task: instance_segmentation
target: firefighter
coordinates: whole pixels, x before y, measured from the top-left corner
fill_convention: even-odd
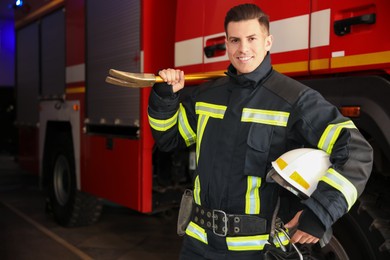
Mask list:
[[[150,96],[148,112],[149,120],[156,143],[161,150],[168,151],[179,147],[195,145],[197,170],[193,178],[193,197],[194,203],[181,250],[181,259],[262,259],[265,245],[270,241],[271,221],[277,202],[280,201],[279,215],[289,229],[297,229],[290,239],[291,243],[316,243],[333,223],[348,211],[362,192],[369,177],[372,165],[372,149],[349,118],[344,117],[316,91],[272,69],[270,53],[273,39],[269,32],[269,18],[257,5],[243,4],[231,8],[225,16],[226,47],[230,63],[225,77],[204,83],[192,89],[190,94],[180,96],[185,83],[183,70],[165,69],[158,72],[166,83],[155,84]],[[271,167],[271,162],[286,152],[301,147],[319,148],[329,154],[331,165],[327,173],[329,178],[320,182],[310,198],[299,201],[275,183],[266,183],[266,176]],[[289,243],[288,239],[279,236],[279,246]]]

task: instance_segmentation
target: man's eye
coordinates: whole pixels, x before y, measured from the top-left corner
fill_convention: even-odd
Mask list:
[[[237,43],[238,41],[238,39],[231,39],[230,42],[233,43]]]

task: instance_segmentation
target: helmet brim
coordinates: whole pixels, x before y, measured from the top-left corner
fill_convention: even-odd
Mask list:
[[[272,180],[292,193],[302,199],[307,199],[308,197],[308,196],[293,186],[282,177],[279,174],[274,168],[271,168],[271,169],[267,174],[266,178],[267,182],[273,182],[269,180]]]

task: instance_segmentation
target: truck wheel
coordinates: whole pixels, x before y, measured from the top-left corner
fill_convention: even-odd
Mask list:
[[[347,260],[351,259],[348,256],[339,240],[334,236],[332,236],[332,237],[327,245],[322,248],[320,247],[319,243],[312,245],[303,244],[305,245],[299,245],[300,249],[301,247],[302,252],[308,251],[312,257],[312,258],[309,259],[324,260]]]
[[[52,144],[50,150],[50,155],[51,161],[50,165],[48,189],[48,206],[55,219],[60,225],[68,227],[83,226],[89,225],[95,223],[98,219],[102,210],[102,205],[100,199],[77,190],[75,167],[75,162],[73,150],[72,138],[67,134],[62,134],[52,139]]]
[[[376,191],[371,193],[370,184],[366,190],[366,191],[348,213],[336,223],[334,230],[336,235],[351,259],[372,259],[379,260],[390,259],[390,253],[388,239],[390,232],[389,226],[390,221],[389,210],[386,194],[380,187],[384,184],[374,185]],[[381,193],[381,196],[376,195]],[[380,183],[387,183],[383,181]]]

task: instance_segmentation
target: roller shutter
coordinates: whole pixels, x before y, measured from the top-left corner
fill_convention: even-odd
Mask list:
[[[123,88],[105,83],[105,78],[110,68],[134,72],[140,72],[140,1],[116,0],[117,1],[96,0],[89,0],[86,7],[87,11],[86,19],[87,29],[87,44],[86,73],[87,116],[89,125],[128,126],[135,126],[138,124],[140,107],[140,93],[138,89]]]

